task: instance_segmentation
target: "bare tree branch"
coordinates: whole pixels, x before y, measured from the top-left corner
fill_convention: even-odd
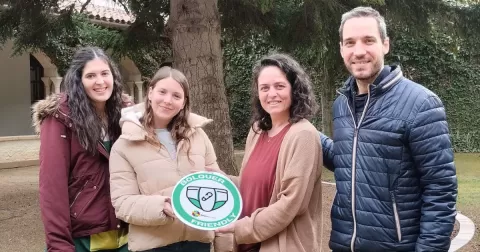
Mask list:
[[[116,0],[116,2],[117,2],[122,5],[122,6],[127,14],[130,14],[130,12],[127,6],[123,0]]]
[[[67,5],[69,6],[64,9],[67,10],[68,13],[72,14],[75,8],[75,3],[71,3],[73,4]]]
[[[81,11],[80,9],[80,13],[84,13],[83,12],[88,4],[92,1],[91,0],[87,0],[82,6]]]

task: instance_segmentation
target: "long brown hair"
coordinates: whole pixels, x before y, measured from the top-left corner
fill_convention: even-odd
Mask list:
[[[154,115],[151,102],[148,98],[148,94],[150,90],[154,89],[157,83],[162,80],[170,77],[180,84],[184,92],[184,108],[180,110],[178,114],[173,117],[167,127],[177,145],[183,140],[186,142],[187,157],[190,150],[190,141],[187,135],[191,128],[187,121],[190,111],[189,87],[188,82],[184,74],[178,70],[167,66],[166,66],[159,69],[149,83],[145,99],[145,112],[143,118],[141,119],[143,126],[147,132],[147,142],[155,146],[161,147],[162,146],[155,132],[154,119]]]
[[[94,106],[86,92],[82,82],[82,75],[85,65],[90,61],[98,58],[108,64],[114,81],[112,94],[106,102],[105,111],[108,122],[108,128],[105,130],[113,144],[121,134],[121,129],[118,123],[121,117],[122,99],[122,80],[121,75],[115,63],[105,54],[103,50],[97,47],[84,47],[77,50],[62,81],[65,88],[65,92],[68,98],[68,104],[70,111],[69,117],[72,119],[78,139],[83,148],[93,155],[98,154],[97,149],[98,142],[102,140],[102,129],[104,126],[101,119],[97,113]]]

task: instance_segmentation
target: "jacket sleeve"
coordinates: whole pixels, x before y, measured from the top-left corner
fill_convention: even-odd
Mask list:
[[[200,129],[203,134],[205,138],[206,146],[207,149],[205,157],[206,162],[206,166],[214,169],[218,169],[220,173],[224,174],[238,187],[239,187],[238,180],[238,176],[232,175],[227,174],[219,168],[217,161],[216,162],[217,159],[214,148],[210,140],[204,131]]]
[[[334,144],[333,140],[328,137],[322,133],[320,132],[319,132],[323,154],[323,166],[332,171],[335,169],[333,163],[334,155],[333,148]]]
[[[48,252],[74,252],[75,250],[71,229],[71,225],[69,201],[69,192],[68,185],[70,166],[70,142],[66,135],[66,126],[52,117],[48,117],[42,122],[40,130],[40,161],[39,184],[39,199],[41,215],[46,236],[46,246]]]
[[[435,96],[431,96],[424,101],[419,110],[411,126],[408,142],[415,166],[419,170],[421,188],[423,189],[420,225],[420,234],[417,240],[416,247],[416,251],[448,251],[450,244],[450,236],[453,230],[456,213],[457,183],[453,152],[451,145],[445,111],[442,103],[439,98]]]
[[[289,138],[285,153],[286,157],[279,157],[279,159],[286,159],[282,178],[278,178],[281,180],[281,186],[278,194],[276,195],[277,201],[269,206],[255,210],[250,217],[245,217],[236,222],[234,233],[237,244],[246,244],[262,242],[274,236],[286,228],[293,220],[297,216],[303,214],[307,211],[315,184],[319,178],[320,173],[318,168],[321,163],[321,149],[320,149],[318,133],[314,131],[309,131],[305,130],[297,133]],[[288,140],[285,137],[284,141]]]
[[[141,226],[155,226],[164,225],[174,220],[170,217],[166,216],[163,211],[165,201],[168,197],[157,195],[141,195],[137,182],[136,175],[134,169],[121,153],[116,150],[117,141],[112,148],[109,165],[110,169],[110,186],[112,202],[115,209],[116,217],[128,223]]]
[[[213,243],[213,251],[218,252],[232,252],[236,251],[236,247],[234,242],[234,238],[232,233],[215,233],[215,237]]]
[[[202,129],[198,129],[201,134],[203,135],[206,146],[205,162],[205,166],[208,167],[216,169],[220,169],[217,162],[217,159],[213,145],[208,136]]]

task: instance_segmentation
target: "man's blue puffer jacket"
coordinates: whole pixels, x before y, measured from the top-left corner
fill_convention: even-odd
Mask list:
[[[441,101],[434,93],[422,86],[403,77],[400,66],[392,66],[390,74],[377,85],[371,85],[370,90],[362,117],[355,123],[352,106],[354,79],[350,78],[343,89],[338,90],[340,95],[335,101],[333,107],[333,140],[321,134],[325,165],[335,173],[337,191],[331,212],[332,224],[330,247],[333,251],[448,251],[456,213],[457,180],[445,111]]]

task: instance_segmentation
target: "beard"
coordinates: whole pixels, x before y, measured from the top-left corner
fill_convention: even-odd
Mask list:
[[[367,67],[360,70],[361,71],[356,71],[352,65],[348,66],[348,70],[353,77],[357,80],[364,82],[370,83],[374,83],[373,82],[380,72],[383,66],[383,62],[375,62],[371,67]]]

